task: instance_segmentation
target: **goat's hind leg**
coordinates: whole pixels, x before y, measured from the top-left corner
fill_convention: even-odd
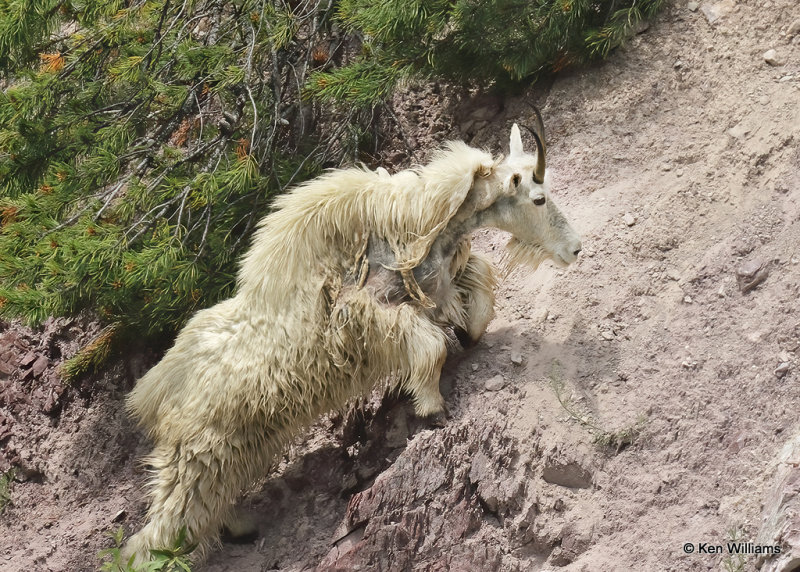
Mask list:
[[[221,474],[222,462],[226,455],[210,448],[179,444],[175,445],[158,445],[148,459],[155,472],[151,485],[151,504],[146,525],[128,541],[123,550],[125,560],[135,553],[137,562],[150,561],[150,549],[172,548],[182,528],[186,530],[185,544],[197,546],[191,556],[193,560],[202,559],[208,550],[217,543],[222,523],[230,520],[232,506],[239,493],[241,484],[229,467],[225,475]]]

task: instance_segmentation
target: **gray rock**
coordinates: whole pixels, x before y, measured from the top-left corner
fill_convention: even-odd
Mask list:
[[[496,116],[499,112],[498,108],[494,106],[487,106],[483,107],[479,107],[473,110],[470,114],[470,118],[477,121],[482,121],[490,119]]]
[[[16,369],[16,368],[6,361],[0,359],[0,379],[10,376]]]
[[[791,25],[789,27],[786,32],[788,36],[792,36],[798,34],[800,31],[800,19],[796,19],[798,20],[793,21]]]
[[[650,23],[644,20],[640,20],[636,25],[633,31],[633,35],[638,35],[643,33],[649,30]]]
[[[688,10],[692,12],[696,12],[700,6],[699,2],[694,1],[690,1],[687,5]]]
[[[45,356],[39,356],[37,360],[33,364],[31,369],[35,377],[37,377],[43,373],[45,369],[49,366],[49,359]]]
[[[635,216],[629,212],[626,212],[623,218],[624,223],[628,226],[630,227],[636,224],[637,220]]]
[[[491,391],[499,391],[505,386],[506,382],[502,375],[499,374],[485,381],[485,386],[486,390]]]
[[[512,353],[510,358],[511,362],[515,365],[521,365],[523,362],[523,358],[522,354],[518,352],[513,352],[515,353]]]
[[[763,53],[763,58],[766,63],[772,66],[779,66],[783,65],[782,59],[779,59],[778,55],[775,49],[770,49]]]
[[[769,274],[769,269],[766,263],[758,257],[742,264],[736,271],[738,287],[742,293],[746,293],[752,290],[765,281]]]
[[[785,361],[780,363],[774,371],[775,375],[780,378],[784,377],[790,370],[790,363]]]
[[[559,547],[560,552],[553,551],[552,563],[558,566],[565,566],[573,561],[590,547],[592,538],[592,531],[591,524],[587,524],[583,522],[568,522],[560,532],[561,543]]]
[[[730,12],[735,6],[734,0],[721,0],[714,3],[707,2],[701,5],[700,9],[705,16],[709,24],[714,24],[719,20]]]
[[[30,351],[22,357],[19,362],[19,366],[23,367],[27,367],[35,361],[38,357],[36,353],[32,351]]]

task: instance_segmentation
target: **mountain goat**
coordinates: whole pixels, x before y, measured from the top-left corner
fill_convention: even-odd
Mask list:
[[[536,155],[525,154],[517,124],[511,128],[509,155],[503,161],[461,142],[449,142],[428,165],[394,174],[357,168],[331,171],[276,199],[273,212],[263,219],[241,264],[236,296],[199,312],[189,321],[161,362],[140,379],[126,403],[156,446],[146,461],[153,469],[147,525],[128,542],[123,552],[145,561],[151,549],[170,545],[184,525],[188,541],[199,544],[201,554],[217,541],[221,528],[232,523],[232,507],[240,492],[260,477],[291,439],[323,413],[338,409],[382,380],[392,380],[412,396],[418,416],[441,415],[446,406],[437,386],[452,330],[466,346],[477,341],[493,316],[495,271],[487,259],[471,251],[470,233],[479,227],[495,227],[513,234],[508,246],[511,264],[526,263],[536,268],[546,258],[563,267],[576,260],[582,243],[549,196],[541,122],[538,118]]]

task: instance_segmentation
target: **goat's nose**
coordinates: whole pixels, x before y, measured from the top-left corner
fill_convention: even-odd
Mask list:
[[[578,256],[582,249],[580,248],[578,248],[572,252],[576,256]]]

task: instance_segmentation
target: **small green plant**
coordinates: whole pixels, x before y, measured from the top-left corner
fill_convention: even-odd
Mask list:
[[[11,489],[16,470],[12,468],[7,471],[0,474],[0,514],[2,514],[7,506],[11,503]]]
[[[68,359],[62,364],[60,373],[66,381],[70,383],[85,374],[98,371],[104,364],[110,354],[116,340],[115,335],[120,327],[118,322],[105,327],[89,344],[82,348],[73,356]]]
[[[591,414],[581,411],[572,398],[567,394],[566,385],[561,374],[561,365],[557,360],[553,360],[549,377],[552,388],[561,407],[566,411],[570,418],[576,421],[594,436],[593,442],[600,446],[613,448],[618,452],[635,442],[645,425],[647,420],[644,415],[640,415],[635,422],[615,431],[609,431],[598,424]]]
[[[744,554],[729,554],[723,559],[722,563],[723,569],[727,572],[744,572],[746,559]],[[740,525],[733,525],[728,530],[728,538],[730,543],[738,543],[744,541],[745,537],[745,533],[744,528]]]
[[[114,541],[115,547],[99,551],[98,558],[102,559],[110,557],[110,559],[103,562],[99,570],[106,572],[191,572],[191,562],[187,556],[197,547],[192,544],[187,544],[186,539],[187,530],[183,526],[171,548],[151,550],[152,561],[134,566],[133,561],[133,556],[126,562],[122,561],[121,551],[124,529],[120,527],[115,531],[107,534]]]

